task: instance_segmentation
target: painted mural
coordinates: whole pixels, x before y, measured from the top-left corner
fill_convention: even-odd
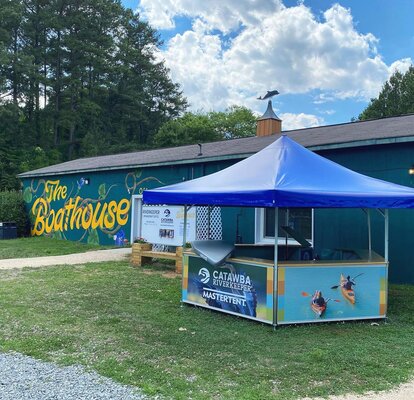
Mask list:
[[[26,183],[23,194],[24,200],[27,204],[31,223],[31,236],[47,236],[61,239],[81,241],[93,244],[115,244],[119,246],[128,244],[130,228],[128,223],[130,218],[131,198],[133,194],[141,194],[144,189],[143,185],[147,182],[162,184],[156,177],[142,177],[142,171],[134,171],[123,175],[119,174],[113,183],[107,179],[101,182],[105,177],[101,175],[92,175],[92,179],[84,176],[67,176],[57,179],[34,179]]]

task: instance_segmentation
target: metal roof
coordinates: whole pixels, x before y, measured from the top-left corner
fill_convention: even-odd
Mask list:
[[[65,174],[120,169],[203,162],[218,160],[244,158],[259,151],[280,137],[280,134],[270,136],[242,138],[202,144],[202,154],[198,155],[200,151],[198,144],[120,154],[78,159],[19,174],[20,178]],[[396,142],[405,142],[414,141],[414,114],[403,116],[333,125],[287,131],[282,132],[297,142],[312,150],[317,150],[363,146]]]
[[[268,103],[267,108],[264,114],[259,118],[258,117],[258,121],[262,120],[273,119],[281,121],[275,113],[273,109],[271,100],[269,100]]]

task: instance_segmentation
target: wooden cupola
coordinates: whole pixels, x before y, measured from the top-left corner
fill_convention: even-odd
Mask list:
[[[281,128],[282,120],[278,118],[274,111],[273,112],[272,103],[269,99],[267,108],[265,112],[257,121],[256,136],[268,136],[276,134],[281,133]]]

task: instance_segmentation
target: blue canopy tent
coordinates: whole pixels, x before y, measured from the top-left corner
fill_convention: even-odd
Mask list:
[[[216,173],[189,181],[160,188],[145,191],[143,195],[144,204],[174,204],[267,207],[354,208],[414,208],[414,189],[368,177],[350,170],[316,154],[283,135],[273,143],[254,155]]]
[[[410,208],[414,208],[414,189],[376,179],[357,173],[316,154],[300,145],[285,135],[283,135],[273,143],[254,155],[216,173],[189,181],[143,192],[143,202],[149,204],[211,205],[228,206],[273,207],[346,208],[360,208],[367,209]],[[385,258],[388,259],[388,223],[387,212],[385,209],[386,229],[386,241]]]
[[[388,208],[414,208],[414,189],[369,177],[350,170],[316,154],[283,135],[273,143],[254,155],[216,173],[189,181],[143,192],[143,202],[149,204],[207,205],[226,206],[264,207],[353,208],[368,209],[369,251],[371,255],[370,208],[385,209],[382,213],[385,220],[385,250],[384,259],[388,262]],[[274,249],[275,281],[277,281],[278,237],[278,213],[276,209],[275,216],[275,244]]]

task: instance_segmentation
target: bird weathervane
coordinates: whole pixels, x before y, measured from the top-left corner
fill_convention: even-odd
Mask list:
[[[280,93],[276,90],[271,90],[273,91],[267,91],[266,95],[262,97],[261,96],[256,99],[260,100],[264,100],[269,99],[274,96],[278,95]]]

